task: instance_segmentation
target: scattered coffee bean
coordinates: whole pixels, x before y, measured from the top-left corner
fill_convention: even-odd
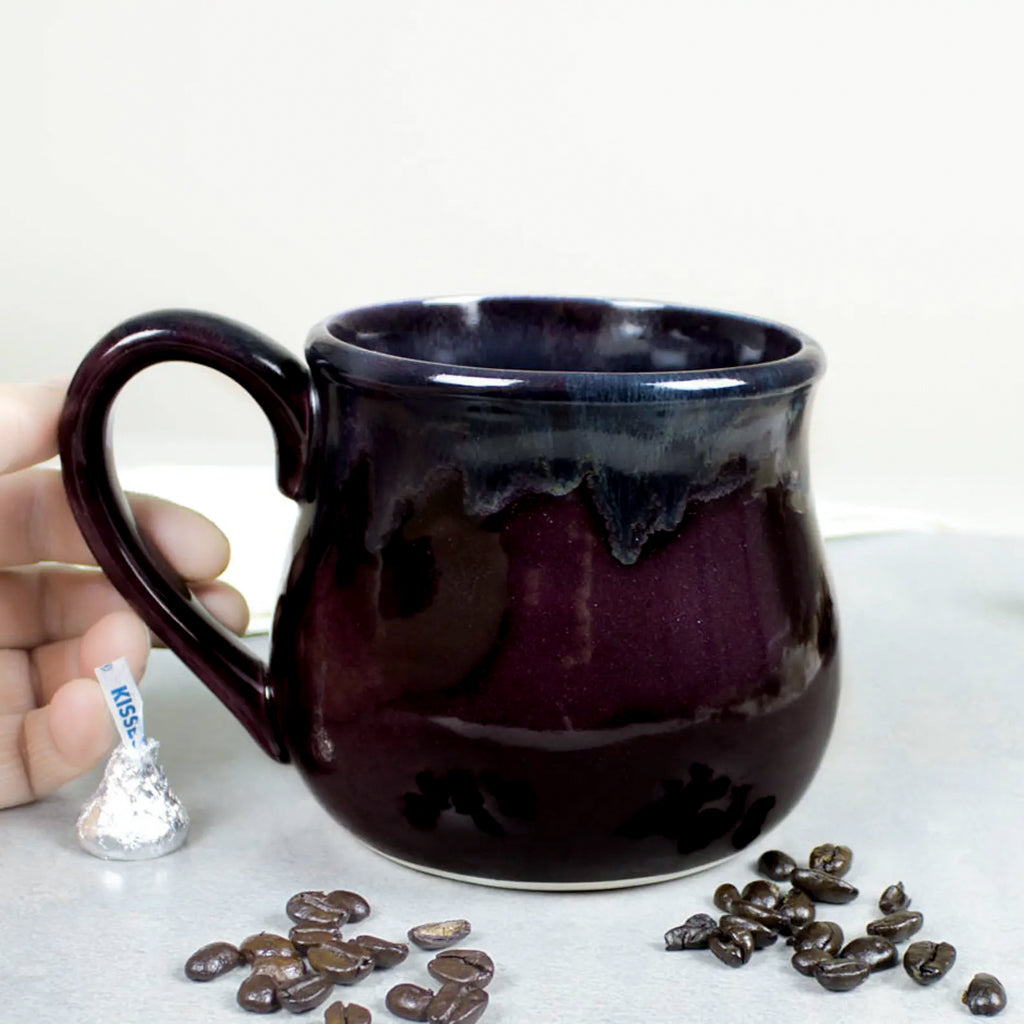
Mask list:
[[[853,854],[849,847],[841,845],[823,844],[816,847],[811,853],[809,859],[809,867],[836,876],[843,876],[847,874],[852,864]]]
[[[763,853],[758,860],[757,867],[761,873],[776,881],[784,881],[789,879],[792,873],[797,867],[796,862],[790,855],[778,850],[770,850]]]
[[[799,972],[807,976],[813,975],[817,965],[824,961],[833,959],[832,955],[825,950],[815,947],[796,950],[791,959],[791,964]]]
[[[825,988],[831,991],[848,991],[863,983],[869,977],[870,971],[867,965],[856,960],[846,959],[830,959],[818,963],[814,969],[814,977]]]
[[[442,982],[450,982],[482,988],[486,987],[493,978],[495,969],[493,961],[489,955],[483,951],[466,949],[450,949],[438,954],[427,966],[428,972],[436,979]]]
[[[469,921],[460,919],[428,923],[417,926],[409,930],[408,937],[411,941],[422,949],[429,950],[445,948],[463,940],[470,934],[471,928]]]
[[[716,922],[708,914],[696,914],[664,934],[666,949],[677,950],[707,947],[720,961],[733,968],[748,963],[754,951],[776,942],[779,933],[790,936],[787,944],[795,947],[790,963],[801,974],[812,975],[829,991],[847,991],[863,983],[870,973],[893,968],[901,961],[896,944],[906,941],[923,927],[923,914],[909,910],[910,900],[901,881],[884,889],[877,903],[884,916],[866,925],[867,933],[844,944],[843,930],[836,922],[816,920],[816,902],[846,904],[859,897],[859,890],[843,878],[852,867],[853,853],[848,846],[822,843],[811,851],[808,868],[797,867],[793,858],[778,849],[763,852],[757,862],[758,871],[772,881],[757,879],[746,884],[741,892],[731,883],[720,884],[713,893],[714,906],[726,913]],[[917,984],[928,985],[947,974],[956,960],[956,950],[947,942],[912,942],[902,959],[905,970]],[[1006,1002],[1005,988],[992,975],[978,973],[962,997],[972,1014],[991,1015],[1000,1012]],[[447,983],[464,983],[462,973],[440,973],[430,972]],[[783,896],[775,882],[788,880],[792,887]]]
[[[403,983],[392,987],[387,993],[385,999],[385,1005],[390,1012],[406,1020],[419,1021],[426,1021],[428,1008],[434,997],[434,993],[430,990],[413,984]]]
[[[818,869],[810,868],[797,868],[789,879],[793,886],[803,891],[816,901],[837,904],[849,903],[859,895],[858,889],[841,878]]]
[[[290,897],[286,905],[286,913],[295,923],[329,927],[336,927],[346,923],[347,918],[343,909],[326,902],[326,893],[318,891],[303,891]]]
[[[843,931],[840,925],[836,922],[821,920],[816,920],[811,922],[799,931],[794,937],[794,945],[796,950],[811,948],[819,948],[824,950],[834,957],[839,953],[844,941]]]
[[[805,893],[798,889],[790,889],[784,896],[777,910],[782,916],[785,922],[781,930],[783,934],[793,935],[806,925],[815,919],[816,910],[814,901]]]
[[[369,916],[371,909],[367,900],[359,894],[348,890],[334,890],[327,893],[325,899],[329,905],[338,907],[346,916],[349,923],[355,923],[363,920]]]
[[[427,1021],[431,1024],[472,1024],[479,1019],[488,1006],[488,994],[479,987],[469,987],[452,982],[443,984],[427,1007]]]
[[[990,974],[982,972],[975,975],[962,996],[962,1001],[973,1015],[991,1016],[999,1013],[1006,1006],[1007,1000],[1005,989],[998,979]]]
[[[923,915],[916,911],[902,910],[869,923],[866,927],[867,934],[883,936],[896,943],[901,943],[920,930],[923,924]]]
[[[717,958],[728,966],[735,968],[747,963],[754,951],[755,941],[751,932],[747,929],[736,929],[727,934],[718,934],[710,936],[708,940],[708,947]]]
[[[918,941],[909,945],[903,956],[903,966],[908,975],[918,984],[929,985],[937,981],[945,975],[955,963],[956,957],[955,947],[946,942]]]
[[[750,932],[754,940],[755,949],[762,949],[775,943],[779,934],[775,931],[747,918],[727,914],[722,916],[718,924],[718,929],[721,935],[730,935],[737,929],[744,929]]]
[[[704,913],[699,913],[692,915],[683,924],[666,932],[664,938],[666,950],[677,950],[707,948],[709,937],[718,932],[718,923],[713,917]]]
[[[393,942],[370,935],[359,935],[352,941],[366,952],[373,960],[376,968],[387,969],[402,963],[407,957],[409,953],[409,947],[404,943]]]
[[[724,883],[718,886],[714,893],[713,898],[714,905],[719,909],[725,912],[730,912],[733,901],[740,899],[740,894],[736,886],[730,883]]]
[[[289,932],[288,938],[300,953],[306,953],[308,949],[316,945],[335,944],[343,940],[342,933],[340,926],[331,926],[308,924],[297,924]]]
[[[879,909],[886,915],[909,908],[911,901],[904,889],[902,880],[894,885],[888,886],[881,895],[878,902]]]
[[[333,945],[312,946],[307,955],[311,967],[325,976],[333,983],[346,985],[355,984],[373,971],[375,965],[372,956],[354,942],[344,942]]]
[[[838,954],[839,958],[852,959],[857,960],[865,964],[871,972],[893,968],[899,963],[900,958],[895,945],[890,939],[875,935],[868,935],[855,938],[846,944]]]
[[[238,1005],[249,1012],[260,1013],[269,1013],[274,1012],[280,1008],[277,992],[277,986],[271,978],[261,974],[252,974],[243,981],[238,990],[236,998]]]
[[[353,1003],[345,1004],[339,1000],[328,1006],[325,1012],[324,1024],[371,1024],[372,1018],[371,1012],[366,1008],[358,1004]]]
[[[320,891],[302,891],[289,898],[286,905],[286,913],[295,923],[333,927],[339,927],[349,919],[344,907],[328,901],[328,893]]]
[[[767,909],[776,909],[781,901],[781,892],[778,886],[772,882],[761,879],[757,879],[747,884],[741,892],[741,900],[757,904]]]
[[[786,925],[786,918],[780,912],[743,899],[731,901],[729,913],[758,923],[777,932],[782,931]]]
[[[260,932],[245,939],[238,947],[246,962],[251,964],[258,958],[281,956],[299,957],[299,953],[290,940],[275,933],[265,932]]]
[[[282,986],[303,976],[306,972],[305,964],[301,958],[285,956],[273,956],[269,957],[259,957],[253,962],[251,974],[262,974],[268,977],[278,986]]]
[[[311,972],[296,980],[278,988],[277,997],[281,1007],[293,1013],[303,1013],[313,1009],[323,1003],[333,992],[333,982],[322,974]]]
[[[241,965],[244,961],[244,957],[236,946],[219,940],[204,946],[191,955],[185,965],[185,974],[193,981],[208,981],[220,976]]]

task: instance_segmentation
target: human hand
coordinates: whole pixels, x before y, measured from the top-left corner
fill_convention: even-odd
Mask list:
[[[36,466],[56,454],[57,425],[65,394],[62,385],[0,385],[0,808],[28,802],[51,792],[94,766],[111,747],[115,731],[93,669],[124,655],[137,679],[143,673],[150,648],[150,633],[100,571],[89,567],[95,564],[68,508],[59,471]],[[215,579],[225,568],[229,555],[227,540],[213,524],[192,510],[150,497],[128,496],[132,511],[143,529],[212,614],[237,633],[245,629],[249,613],[241,594]]]

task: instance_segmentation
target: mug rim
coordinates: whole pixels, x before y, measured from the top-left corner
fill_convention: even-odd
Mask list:
[[[659,301],[547,295],[483,294],[467,296],[443,296],[367,304],[328,316],[310,328],[306,351],[310,365],[340,372],[345,378],[369,385],[446,392],[453,396],[489,395],[551,400],[594,401],[704,400],[780,394],[813,384],[824,372],[826,361],[822,347],[805,333],[782,323],[765,318],[715,309]],[[409,314],[438,307],[469,309],[484,302],[543,305],[568,304],[626,312],[634,310],[716,318],[724,323],[748,325],[783,335],[795,348],[780,358],[712,368],[643,370],[587,369],[568,370],[507,368],[430,360],[384,352],[359,344],[351,322],[360,317]]]

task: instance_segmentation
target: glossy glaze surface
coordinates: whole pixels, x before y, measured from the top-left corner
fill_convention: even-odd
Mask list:
[[[585,317],[521,306],[515,330],[504,305],[500,332],[481,309],[402,309],[400,315],[353,315],[362,330],[330,323],[331,338],[313,336],[309,354],[319,398],[323,486],[300,526],[296,560],[279,610],[272,667],[283,711],[284,741],[323,804],[373,846],[403,860],[471,876],[555,884],[666,875],[716,860],[751,841],[790,809],[813,775],[830,731],[838,692],[835,619],[804,476],[804,414],[810,382],[776,363],[745,364],[746,381],[727,369],[747,351],[785,357],[800,348],[790,337],[730,339],[725,329],[695,354],[661,322],[646,344],[638,311],[584,309]],[[674,344],[690,371],[661,374],[651,368],[657,352]],[[617,373],[596,372],[616,346],[632,349]],[[440,347],[460,369],[421,368]],[[369,354],[337,347],[338,337],[378,348]],[[369,329],[400,321],[407,336]]]

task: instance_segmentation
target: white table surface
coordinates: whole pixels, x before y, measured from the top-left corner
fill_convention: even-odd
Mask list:
[[[80,807],[96,785],[98,772],[37,804],[0,812],[0,1021],[10,1024],[69,1018],[77,1024],[149,1024],[251,1020],[233,1003],[241,971],[203,986],[186,980],[181,969],[190,952],[214,938],[237,941],[258,930],[287,931],[284,901],[302,888],[352,888],[368,896],[375,910],[361,930],[398,939],[416,922],[465,915],[475,928],[466,944],[488,950],[499,965],[485,1022],[635,1022],[952,1021],[970,1019],[959,994],[977,970],[997,974],[1007,987],[1010,1004],[1000,1021],[1024,1020],[1024,741],[1024,539],[905,533],[830,542],[829,551],[840,607],[845,673],[838,723],[821,770],[798,808],[779,827],[724,866],[667,884],[597,893],[536,893],[485,888],[421,875],[376,856],[327,818],[292,769],[267,760],[213,698],[165,651],[156,652],[144,685],[148,731],[158,739],[171,784],[193,816],[193,831],[185,849],[160,860],[125,864],[96,860],[78,848],[74,825]],[[877,974],[853,993],[830,993],[792,970],[780,945],[759,953],[741,970],[728,969],[707,952],[665,953],[661,934],[696,911],[715,912],[709,896],[722,881],[746,882],[760,850],[775,846],[801,856],[822,841],[850,844],[861,898],[848,906],[819,909],[853,935],[878,914],[875,901],[885,886],[901,878],[926,922],[918,938],[952,941],[959,953],[952,973],[931,988],[919,988],[899,969]],[[396,1020],[382,1007],[385,991],[400,980],[426,984],[426,954],[415,949],[405,964],[338,993],[370,1007],[377,1021]]]

